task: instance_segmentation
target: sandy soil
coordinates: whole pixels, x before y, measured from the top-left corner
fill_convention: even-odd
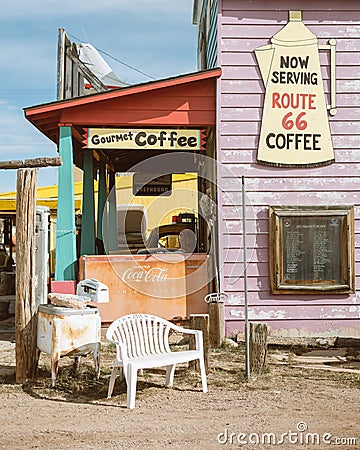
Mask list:
[[[294,364],[294,354],[284,349],[271,350],[265,372],[249,381],[245,380],[243,347],[212,350],[210,355],[209,392],[202,394],[199,375],[185,367],[179,367],[175,374],[174,389],[163,388],[164,370],[151,370],[139,377],[135,410],[126,410],[126,386],[117,381],[112,399],[106,399],[106,394],[113,349],[109,346],[103,351],[101,379],[94,382],[91,358],[83,359],[78,373],[74,374],[71,358],[62,358],[56,388],[50,388],[49,362],[46,355],[41,356],[38,379],[21,387],[8,378],[1,381],[0,388],[1,407],[0,411],[1,425],[0,449],[10,449],[172,449],[271,448],[327,449],[332,447],[348,449],[360,449],[360,375],[356,373],[337,373],[313,369],[308,365]]]

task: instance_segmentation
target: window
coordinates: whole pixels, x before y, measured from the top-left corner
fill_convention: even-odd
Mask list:
[[[354,277],[354,218],[353,207],[349,206],[329,207],[323,206],[309,207],[287,206],[272,206],[269,211],[270,227],[270,280],[271,292],[276,294],[307,293],[315,294],[324,292],[339,293],[353,293],[355,284]]]

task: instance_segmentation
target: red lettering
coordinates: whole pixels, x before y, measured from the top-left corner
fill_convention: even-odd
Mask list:
[[[272,101],[272,108],[275,108],[276,105],[278,108],[281,108],[281,106],[279,102],[280,96],[280,94],[276,92],[273,92]]]
[[[309,109],[316,109],[316,106],[313,106],[314,100],[315,102],[316,94],[310,94],[309,97]]]
[[[272,97],[272,108],[287,109],[289,108],[294,109],[316,109],[315,102],[316,94],[298,93],[283,93],[281,94],[277,92],[273,92]]]

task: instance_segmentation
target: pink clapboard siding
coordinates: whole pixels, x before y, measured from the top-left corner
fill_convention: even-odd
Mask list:
[[[360,82],[359,75],[360,53],[360,2],[349,2],[292,0],[287,1],[220,0],[218,20],[218,64],[222,69],[218,98],[218,158],[222,165],[219,173],[220,237],[221,253],[220,257],[221,289],[229,295],[225,308],[227,335],[243,329],[244,298],[241,177],[245,176],[246,196],[247,259],[249,314],[250,320],[267,322],[275,333],[290,335],[339,335],[360,336],[360,293],[339,295],[328,294],[314,295],[271,295],[269,291],[268,205],[355,205],[355,267],[356,287],[360,292]],[[254,51],[257,47],[268,44],[271,37],[287,23],[289,10],[302,10],[303,21],[318,38],[320,44],[326,44],[330,38],[336,38],[336,98],[338,113],[329,119],[335,154],[335,163],[329,166],[301,169],[267,167],[256,163],[257,147],[261,123],[264,88]],[[329,52],[320,51],[320,60],[325,92],[330,103],[330,81]]]

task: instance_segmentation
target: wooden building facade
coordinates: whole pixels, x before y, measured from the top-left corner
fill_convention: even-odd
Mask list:
[[[274,333],[287,336],[360,336],[360,82],[359,75],[360,53],[360,3],[353,1],[345,2],[314,0],[267,1],[259,0],[199,0],[194,2],[194,23],[198,26],[199,68],[219,67],[222,71],[217,94],[217,158],[220,165],[218,180],[220,279],[220,288],[229,295],[225,308],[226,335],[243,328],[245,289],[244,283],[242,203],[242,177],[244,177],[246,210],[247,285],[250,321],[266,322]],[[317,39],[321,75],[315,84],[324,91],[325,100],[329,106],[326,115],[330,128],[333,156],[320,163],[308,164],[291,159],[265,163],[259,158],[261,129],[269,119],[276,128],[273,112],[264,111],[268,87],[255,50],[266,46],[289,49],[288,44],[281,44],[290,13],[312,44]],[[285,78],[276,80],[277,75],[272,72],[273,81],[285,84],[297,79],[297,75],[286,75],[295,65],[300,43],[292,43],[294,59],[280,59]],[[339,237],[339,247],[334,247],[330,241],[338,240],[330,231],[326,222],[336,224],[337,211],[343,208],[348,212],[343,237]],[[308,110],[295,124],[295,116],[288,115],[280,125],[288,128],[314,127],[321,114],[318,107],[317,114],[305,126],[300,119],[309,117]],[[305,95],[315,86],[301,80],[296,89],[291,85],[289,93]],[[326,272],[331,265],[333,269],[338,263],[341,267],[338,283],[335,275]],[[308,231],[317,227],[327,229],[323,234]],[[325,210],[335,215],[323,221]],[[296,222],[298,228],[290,235],[288,231]],[[276,131],[266,141],[273,146],[271,139],[278,135]],[[286,153],[286,145],[276,141]],[[300,215],[307,216],[307,221],[301,222]],[[346,287],[337,289],[345,279]],[[310,93],[320,102],[320,95]],[[290,135],[288,130],[280,139]],[[287,105],[282,104],[285,116]],[[273,94],[273,108],[277,101]],[[320,150],[321,144],[312,147]]]

